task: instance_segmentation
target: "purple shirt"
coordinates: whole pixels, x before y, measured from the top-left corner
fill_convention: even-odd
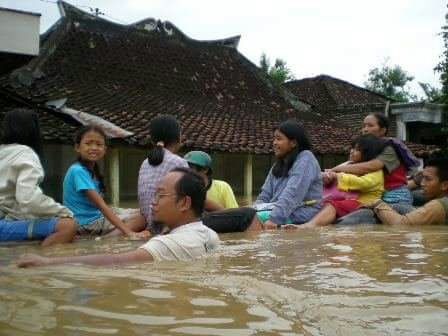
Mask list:
[[[160,181],[166,174],[175,168],[180,167],[188,168],[188,163],[182,158],[165,149],[164,150],[164,157],[162,163],[157,166],[153,166],[149,164],[147,159],[144,160],[140,168],[138,180],[138,197],[140,209],[146,220],[147,224],[151,229],[152,222],[151,201],[152,203],[153,196]]]

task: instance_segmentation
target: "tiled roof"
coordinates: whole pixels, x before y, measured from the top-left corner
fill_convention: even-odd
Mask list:
[[[53,112],[49,109],[41,109],[32,107],[28,107],[37,113],[38,113],[39,117],[41,131],[44,141],[48,142],[71,143],[76,130],[80,125],[68,117],[56,112]],[[3,119],[5,113],[15,108],[26,108],[27,106],[6,98],[3,92],[0,92],[0,124]]]
[[[231,152],[271,153],[272,129],[283,120],[294,118],[304,123],[318,153],[344,153],[350,136],[344,131],[319,118],[310,111],[310,107],[283,90],[275,88],[260,72],[258,68],[236,50],[239,37],[213,41],[199,41],[188,38],[170,23],[147,19],[131,25],[120,25],[89,15],[62,1],[63,16],[42,38],[40,56],[2,80],[0,84],[27,100],[36,104],[67,97],[67,107],[99,116],[135,134],[125,141],[138,145],[145,145],[149,142],[148,125],[149,120],[159,114],[167,113],[175,115],[182,123],[185,142],[188,147]],[[55,140],[63,139],[55,135]]]
[[[340,108],[348,106],[384,104],[389,100],[386,97],[355,85],[346,81],[342,80],[326,75],[318,75],[320,76],[291,81],[284,84],[284,87],[288,89],[300,99],[310,104],[318,110],[323,111],[327,111],[331,109]]]

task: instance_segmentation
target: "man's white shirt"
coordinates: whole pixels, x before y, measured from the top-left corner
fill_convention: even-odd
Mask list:
[[[170,260],[177,260],[186,261],[195,259],[200,257],[215,249],[219,245],[220,241],[217,233],[206,226],[200,221],[180,226],[165,235],[156,236],[140,247],[150,253],[155,261]]]

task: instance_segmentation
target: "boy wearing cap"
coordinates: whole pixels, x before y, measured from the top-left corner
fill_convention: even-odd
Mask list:
[[[221,180],[212,179],[212,160],[209,154],[202,151],[189,151],[183,158],[188,162],[189,166],[197,172],[203,177],[207,187],[207,192],[206,211],[214,211],[232,208],[237,208],[238,204],[236,200],[231,186],[226,182]]]

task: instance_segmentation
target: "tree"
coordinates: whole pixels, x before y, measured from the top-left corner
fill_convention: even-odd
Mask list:
[[[419,84],[421,88],[424,92],[426,97],[425,101],[436,103],[440,102],[442,95],[442,90],[432,86],[428,83],[419,82]]]
[[[417,100],[416,96],[410,93],[407,84],[415,78],[409,74],[398,65],[390,66],[385,63],[381,68],[376,67],[369,71],[368,78],[364,84],[366,88],[373,91],[386,96],[387,97],[398,102],[407,102]]]
[[[445,105],[445,110],[448,110],[448,13],[445,16],[445,24],[442,28],[441,34],[443,39],[444,45],[444,49],[441,62],[436,66],[434,70],[440,73],[440,80],[442,85],[441,94],[439,102]]]
[[[270,65],[270,61],[264,52],[260,58],[260,67],[263,72],[268,76],[275,85],[279,86],[285,82],[291,80],[295,79],[295,78],[292,72],[288,67],[285,61],[281,59],[277,58],[273,66]]]

